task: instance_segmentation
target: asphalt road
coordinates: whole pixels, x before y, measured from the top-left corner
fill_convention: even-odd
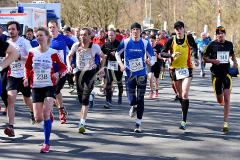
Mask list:
[[[212,89],[210,75],[208,71],[206,78],[201,78],[195,70],[189,97],[190,101],[190,106],[188,120],[188,127],[185,131],[178,129],[179,124],[181,120],[181,110],[179,104],[173,101],[174,96],[168,76],[160,83],[159,98],[149,100],[146,94],[145,103],[145,111],[143,119],[143,133],[139,134],[133,133],[133,128],[136,121],[128,116],[129,107],[126,96],[124,96],[122,105],[118,107],[117,102],[116,92],[114,98],[115,103],[111,109],[103,109],[104,97],[96,96],[95,107],[89,111],[87,123],[87,131],[84,135],[78,133],[78,124],[80,111],[80,107],[75,95],[68,94],[68,88],[63,89],[64,105],[68,110],[68,119],[67,124],[59,124],[57,108],[54,108],[54,112],[55,120],[53,124],[53,131],[51,137],[51,151],[47,154],[39,154],[40,145],[43,141],[43,133],[42,124],[31,125],[29,121],[29,112],[22,100],[21,95],[19,95],[16,105],[15,138],[10,138],[4,135],[3,131],[6,123],[6,117],[2,115],[0,117],[1,124],[0,129],[0,159],[58,159],[63,160],[67,159],[96,160],[183,160],[240,160],[240,116],[239,101],[240,94],[239,79],[233,78],[233,87],[231,100],[230,127],[230,132],[224,135],[221,131],[223,123],[223,107],[219,106],[215,99]],[[99,92],[98,87],[94,91]]]

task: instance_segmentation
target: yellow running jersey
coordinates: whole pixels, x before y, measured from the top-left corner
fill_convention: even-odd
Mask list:
[[[191,49],[187,39],[187,35],[183,36],[185,37],[184,39],[184,43],[180,45],[178,44],[177,44],[176,40],[176,36],[173,37],[172,50],[172,52],[173,54],[178,52],[181,53],[178,57],[174,58],[172,58],[172,61],[170,67],[171,69],[178,68],[192,68],[193,66],[192,67],[191,56]]]

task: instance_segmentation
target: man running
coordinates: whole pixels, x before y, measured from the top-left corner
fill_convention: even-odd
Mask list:
[[[14,46],[0,39],[0,70],[1,74],[0,85],[0,94],[5,105],[7,108],[8,103],[7,102],[7,92],[6,88],[7,82],[7,73],[9,68],[8,67],[12,62],[18,58],[17,50],[14,47]]]
[[[115,55],[121,71],[124,71],[126,87],[127,94],[130,105],[130,109],[129,113],[130,117],[134,117],[137,112],[137,118],[136,120],[134,132],[141,133],[141,126],[142,118],[144,110],[144,96],[146,89],[147,82],[146,63],[151,65],[151,66],[155,63],[155,59],[153,49],[150,44],[149,41],[145,40],[140,37],[141,31],[141,25],[138,23],[133,23],[131,26],[131,37],[123,40],[120,44]],[[121,56],[124,52],[124,62],[123,64]],[[149,58],[145,63],[145,53]],[[137,96],[136,94],[137,91]]]
[[[79,70],[75,73],[75,77],[77,88],[77,93],[78,97],[81,107],[80,117],[79,128],[79,133],[85,133],[85,129],[86,121],[87,116],[89,107],[89,98],[94,86],[94,82],[96,73],[96,68],[97,66],[95,62],[95,55],[98,55],[97,54],[102,58],[106,57],[105,56],[101,51],[101,50],[100,46],[91,42],[91,33],[90,29],[86,28],[82,28],[80,32],[80,42],[75,43],[67,57],[67,62],[68,70],[71,71],[72,69],[71,63],[73,56],[76,56],[76,69]]]
[[[198,52],[200,63],[200,67],[201,71],[200,72],[200,76],[205,77],[205,66],[206,64],[203,60],[203,53],[210,41],[209,40],[207,37],[207,34],[204,32],[201,33],[201,38],[197,39],[196,41],[198,48]]]
[[[186,128],[187,117],[189,106],[189,100],[188,95],[193,75],[193,66],[191,60],[191,48],[192,46],[195,60],[195,65],[199,65],[198,64],[197,46],[192,36],[188,36],[185,34],[184,23],[180,21],[177,21],[174,25],[175,33],[176,31],[176,36],[174,36],[168,40],[162,51],[162,57],[166,56],[167,57],[171,57],[170,74],[171,77],[173,81],[174,86],[176,87],[176,91],[178,95],[179,99],[182,109],[182,120],[179,128],[185,130]],[[168,53],[170,50],[170,54]]]
[[[153,95],[155,98],[158,97],[158,92],[159,84],[158,86],[159,81],[159,77],[161,69],[161,67],[163,59],[160,54],[162,49],[162,46],[160,44],[156,44],[156,37],[155,35],[151,35],[150,37],[150,41],[152,48],[153,46],[154,53],[156,60],[155,64],[154,65],[150,67],[150,74],[149,72],[150,80],[150,89],[149,98],[153,98]],[[155,81],[155,94],[154,96],[153,85]]]
[[[226,33],[224,26],[220,26],[216,28],[216,40],[212,41],[207,47],[204,53],[204,59],[206,63],[212,63],[211,71],[212,75],[212,83],[216,96],[217,100],[219,104],[224,106],[224,117],[223,132],[227,132],[229,131],[228,120],[230,109],[230,95],[232,84],[232,79],[229,73],[230,64],[229,60],[231,56],[232,59],[234,68],[238,68],[238,64],[234,53],[233,46],[232,42],[228,41],[225,39]]]
[[[68,37],[61,34],[59,34],[59,30],[57,21],[52,20],[48,22],[48,26],[50,34],[52,37],[50,47],[59,51],[59,54],[66,65],[67,47],[68,47],[70,51],[72,45],[74,44],[74,41]],[[67,113],[63,105],[63,102],[61,90],[63,88],[66,81],[66,77],[69,75],[65,75],[58,79],[57,85],[56,88],[56,104],[59,110],[59,119],[61,123],[62,124],[66,123],[67,120],[66,115]],[[59,66],[55,65],[55,72],[58,72],[58,67]]]
[[[109,32],[108,30],[108,40],[102,47],[102,51],[106,56],[106,63],[105,76],[105,80],[106,88],[105,86],[106,94],[106,104],[103,106],[106,108],[111,108],[112,102],[112,96],[113,92],[112,87],[113,89],[113,84],[114,78],[117,82],[118,88],[119,91],[118,96],[118,104],[121,104],[122,102],[123,87],[122,78],[123,73],[120,70],[120,68],[116,60],[115,55],[116,50],[120,43],[119,41],[115,39],[115,37],[116,35],[114,30],[110,30]]]
[[[18,22],[14,21],[9,21],[7,24],[8,31],[10,38],[8,41],[10,43],[17,49],[18,56],[18,60],[16,60],[11,64],[8,72],[7,85],[8,103],[7,110],[7,114],[9,123],[7,127],[5,128],[4,133],[10,137],[14,137],[15,135],[13,126],[14,122],[15,114],[14,103],[15,105],[17,95],[19,91],[23,93],[23,99],[25,103],[29,108],[31,113],[31,120],[33,124],[35,122],[33,112],[33,107],[32,102],[30,98],[31,94],[31,90],[29,86],[24,87],[23,85],[24,69],[25,62],[28,56],[28,51],[32,48],[29,41],[24,38],[19,36],[20,28],[21,30],[20,25]]]

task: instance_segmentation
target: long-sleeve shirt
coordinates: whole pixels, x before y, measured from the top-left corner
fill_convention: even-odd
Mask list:
[[[58,53],[59,53],[61,57],[64,61],[65,65],[66,64],[67,48],[68,46],[69,51],[74,43],[74,41],[70,38],[64,35],[60,34],[57,37],[52,39],[51,42],[50,47],[59,51]],[[60,52],[61,51],[63,52]]]
[[[26,62],[25,67],[25,79],[30,79],[30,86],[33,88],[41,88],[49,86],[55,86],[56,84],[57,79],[52,75],[56,72],[54,72],[54,63],[56,63],[59,67],[59,71],[62,75],[63,74],[67,72],[67,68],[66,66],[57,53],[57,51],[51,48],[50,48],[45,52],[44,53],[40,52],[38,48],[33,48],[29,51],[29,55]]]
[[[120,44],[115,55],[118,62],[119,63],[121,63],[121,54],[125,53],[124,54],[124,64],[126,68],[124,74],[128,77],[135,76],[139,76],[146,75],[147,71],[146,69],[145,58],[148,57],[150,58],[150,62],[152,66],[155,62],[154,52],[152,47],[149,42],[149,41],[142,39],[141,39],[137,41],[133,41],[131,37],[130,38],[123,40]],[[146,55],[147,53],[147,57]]]

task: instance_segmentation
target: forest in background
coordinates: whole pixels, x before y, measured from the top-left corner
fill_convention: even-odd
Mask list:
[[[219,7],[218,4],[218,0],[59,0],[62,4],[62,18],[65,22],[65,24],[73,27],[94,26],[105,28],[110,24],[114,25],[115,28],[126,29],[134,22],[138,22],[143,23],[143,19],[147,16],[151,18],[152,23],[154,24],[154,28],[162,29],[164,21],[166,21],[168,25],[168,31],[172,33],[174,21],[181,20],[186,24],[186,30],[190,30],[195,32],[199,35],[203,31],[204,25],[208,25],[210,35],[213,36],[216,26]],[[221,17],[223,26],[226,28],[227,36],[227,40],[234,40],[235,48],[238,54],[240,50],[240,36],[239,32],[240,28],[240,20],[239,16],[240,12],[240,0],[220,0]],[[16,4],[16,0],[0,0],[0,6],[12,6]],[[31,0],[18,0],[21,2],[31,2]],[[45,2],[54,2],[57,0],[49,0]],[[147,3],[147,14],[146,12],[146,8],[145,3]]]

